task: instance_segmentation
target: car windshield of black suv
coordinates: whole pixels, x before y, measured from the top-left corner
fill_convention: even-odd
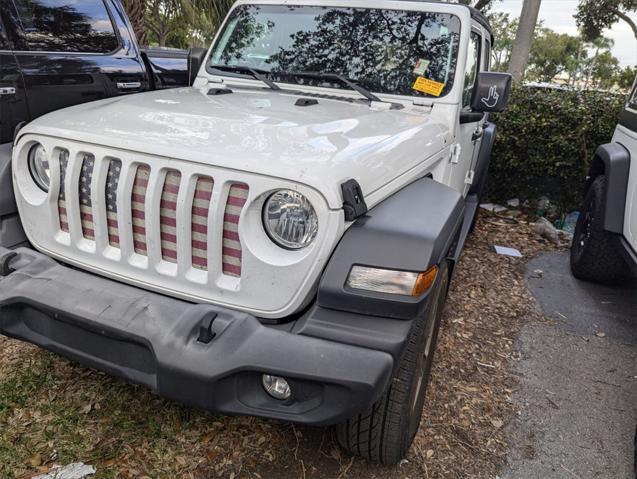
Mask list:
[[[208,73],[244,77],[259,77],[286,83],[349,89],[346,79],[372,92],[386,94],[438,97],[446,95],[452,87],[455,73],[461,22],[457,16],[443,13],[356,8],[278,5],[241,5],[233,10],[213,49],[207,67]]]

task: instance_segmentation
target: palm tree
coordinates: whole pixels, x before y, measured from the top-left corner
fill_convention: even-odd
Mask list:
[[[604,37],[599,37],[588,43],[588,47],[594,50],[595,53],[588,63],[586,71],[584,89],[588,88],[594,70],[597,64],[600,54],[607,51],[610,51],[614,45],[614,40]]]
[[[144,0],[123,0],[123,3],[129,18],[132,24],[134,32],[137,38],[138,44],[143,46],[147,45],[147,37],[144,24],[145,2]]]

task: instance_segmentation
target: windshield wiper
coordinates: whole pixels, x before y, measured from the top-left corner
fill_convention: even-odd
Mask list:
[[[232,65],[217,64],[213,64],[209,67],[219,70],[223,71],[241,73],[250,75],[254,78],[262,82],[266,85],[273,90],[280,90],[279,86],[265,76],[268,72],[264,70],[256,69],[248,66]]]
[[[369,100],[373,102],[384,102],[381,99],[371,92],[354,81],[340,74],[336,73],[306,72],[293,72],[288,75],[299,77],[305,77],[328,80],[336,80],[347,86],[351,89],[356,91]]]

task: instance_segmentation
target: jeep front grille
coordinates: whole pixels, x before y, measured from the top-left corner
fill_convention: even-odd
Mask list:
[[[79,214],[82,238],[94,242],[97,228],[104,228],[110,247],[120,250],[123,238],[131,238],[133,253],[143,257],[149,257],[149,242],[154,240],[158,244],[162,261],[177,264],[180,252],[189,251],[192,267],[201,271],[207,271],[209,264],[209,225],[215,181],[211,176],[203,175],[187,178],[178,170],[164,168],[155,173],[151,165],[143,163],[134,163],[125,168],[120,158],[105,158],[108,167],[102,167],[96,163],[94,154],[85,153],[83,159],[77,163],[80,170],[77,176],[77,201],[68,201],[66,176],[73,173],[68,168],[68,158],[63,155],[59,156],[60,187],[58,197],[58,211],[60,230],[69,234],[69,215]],[[219,238],[221,257],[218,259],[223,275],[240,278],[242,269],[242,249],[239,230],[240,216],[248,198],[249,188],[247,184],[235,182],[229,185],[222,205],[223,227]],[[93,187],[103,184],[105,215],[95,212]],[[187,208],[180,207],[180,192],[188,180],[196,183]],[[191,212],[182,221],[190,220],[190,237],[179,234],[179,211]],[[121,212],[126,203],[120,199],[129,197],[130,221],[128,224]],[[150,182],[153,177],[161,184],[160,189]],[[127,184],[131,185],[122,198],[120,197]],[[77,204],[79,211],[72,211],[72,204]],[[98,223],[101,217],[105,218],[105,224]],[[103,170],[107,178],[99,178]],[[149,224],[158,226],[149,230]],[[150,238],[155,230],[158,236]],[[152,219],[146,216],[152,211]],[[126,175],[132,176],[128,182]]]

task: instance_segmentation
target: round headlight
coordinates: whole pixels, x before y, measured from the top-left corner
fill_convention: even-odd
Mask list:
[[[263,212],[263,221],[266,232],[275,243],[283,248],[296,250],[306,247],[311,244],[318,234],[318,218],[312,205],[308,199],[300,193],[290,190],[280,190],[269,197],[265,204]]]
[[[46,192],[48,191],[50,182],[50,166],[46,151],[40,143],[33,145],[29,151],[28,158],[28,162],[29,170],[34,181],[40,188]]]

